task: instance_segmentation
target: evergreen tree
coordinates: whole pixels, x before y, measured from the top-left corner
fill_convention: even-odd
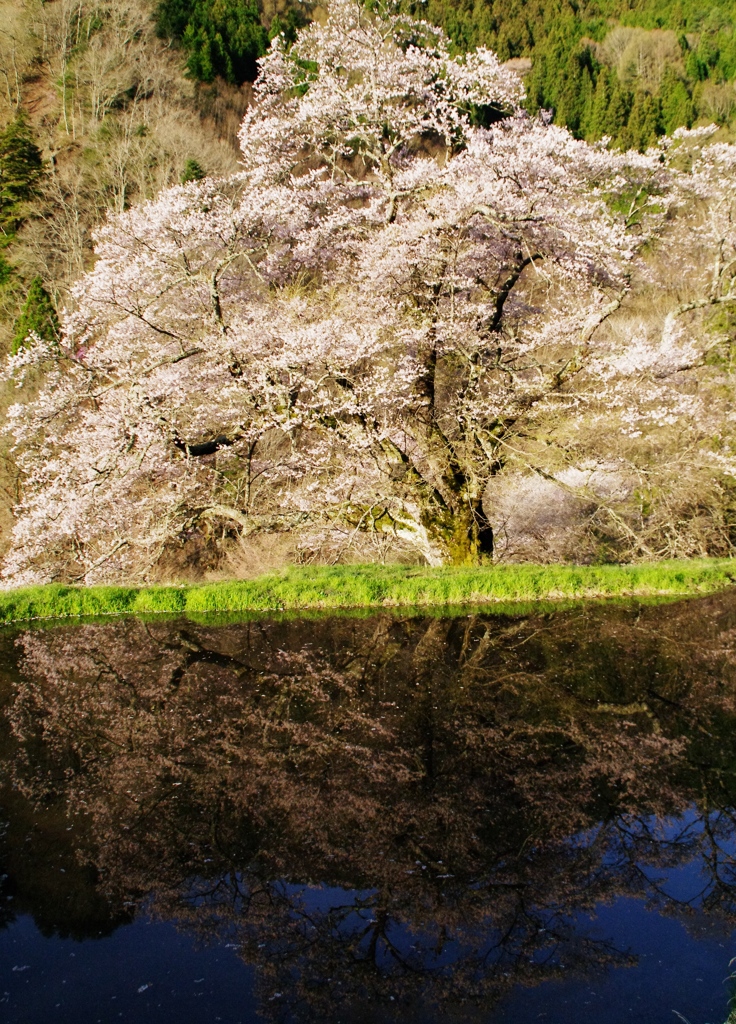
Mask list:
[[[706,32],[702,32],[697,49],[697,55],[701,63],[706,70],[706,76],[710,69],[714,68],[717,64],[719,56],[719,50],[717,42],[714,36]]]
[[[687,56],[685,65],[687,77],[694,82],[705,80],[708,76],[708,66],[703,62],[695,51],[690,51]]]
[[[638,90],[635,95],[626,127],[620,134],[618,141],[622,148],[629,149],[636,149],[642,152],[655,143],[661,131],[661,114],[659,100],[649,94]]]
[[[43,165],[41,153],[33,138],[26,116],[21,113],[0,134],[0,225],[5,232],[12,232],[17,225],[18,209],[20,204],[32,198],[36,187],[43,172]]]
[[[679,127],[691,127],[694,119],[694,110],[692,100],[685,84],[671,68],[667,67],[663,75],[660,88],[661,120],[662,127],[666,133],[670,134]]]
[[[623,87],[614,72],[612,74],[614,79],[608,112],[606,134],[616,138],[625,127],[628,121],[633,100],[631,92]]]
[[[612,93],[609,74],[608,70],[602,69],[597,78],[596,87],[593,99],[587,137],[591,141],[599,139],[607,134],[608,114]]]
[[[577,55],[572,53],[567,60],[554,106],[556,123],[568,126],[574,135],[579,135],[582,118],[583,98],[583,69]],[[590,88],[590,80],[588,76],[588,85]]]
[[[56,310],[52,298],[46,290],[40,277],[35,277],[31,283],[27,296],[15,325],[11,346],[12,354],[16,353],[25,346],[28,335],[32,332],[44,340],[51,342],[57,341],[59,337],[60,327]]]
[[[588,46],[569,56],[563,82],[559,92],[555,118],[558,123],[567,125],[575,136],[579,138],[585,137],[590,132],[595,91],[594,82],[598,72],[598,66]]]
[[[514,54],[507,34],[505,31],[501,31],[498,36],[496,46],[496,51],[498,56],[501,61],[509,60]]]
[[[527,104],[529,111],[533,113],[540,109],[549,109],[551,105],[547,95],[546,84],[548,76],[548,55],[544,50],[540,50],[534,61],[531,71],[526,80]]]
[[[205,171],[197,161],[193,159],[188,159],[185,163],[180,179],[183,184],[192,181],[202,180],[206,175]]]
[[[589,48],[580,49],[573,24],[565,20],[561,20],[551,35],[536,50],[531,73],[527,79],[528,107],[534,112],[541,108],[554,110],[555,121],[560,124],[566,124],[579,135],[586,117],[586,110],[592,107],[595,69]]]
[[[616,140],[626,126],[632,101],[630,92],[623,88],[614,70],[602,69],[599,74],[593,103],[588,138],[596,139],[606,136]]]

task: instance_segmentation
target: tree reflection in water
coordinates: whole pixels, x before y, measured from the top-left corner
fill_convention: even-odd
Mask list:
[[[634,961],[593,932],[580,914],[627,894],[686,921],[702,911],[736,926],[733,848],[736,756],[736,594],[660,606],[593,606],[519,616],[337,618],[211,626],[185,621],[131,621],[25,630],[17,636],[21,675],[6,681],[7,717],[13,736],[5,736],[8,880],[47,929],[97,934],[145,909],[210,939],[236,944],[244,960],[257,965],[261,1011],[276,1018],[325,1019],[345,1010],[405,1019],[407,1001],[490,1003],[516,983],[530,984]],[[703,873],[704,890],[691,900],[676,901],[661,882],[668,869],[695,862]],[[44,880],[44,865],[51,847],[68,863],[70,882]]]

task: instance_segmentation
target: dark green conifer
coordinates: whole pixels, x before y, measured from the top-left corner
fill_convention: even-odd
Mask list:
[[[507,33],[502,30],[499,34],[497,40],[497,54],[500,60],[503,61],[509,60],[513,55],[513,53]]]
[[[14,273],[14,269],[3,254],[0,251],[0,289],[12,279]]]
[[[593,105],[593,111],[591,129],[591,137],[596,138],[607,136],[614,140],[618,139],[627,124],[632,101],[631,93],[622,87],[615,71],[603,69],[600,74]]]
[[[43,163],[41,153],[33,138],[31,128],[25,115],[20,112],[0,134],[0,222],[6,232],[14,229],[20,203],[31,200],[43,172]]]
[[[669,135],[679,127],[691,127],[694,119],[694,110],[692,100],[685,84],[672,68],[667,67],[664,72],[660,88],[661,118],[662,128]]]
[[[32,281],[25,301],[23,305],[19,316],[14,325],[14,332],[11,344],[11,350],[14,354],[24,347],[28,336],[33,332],[43,339],[49,342],[58,341],[60,334],[60,326],[56,310],[52,298],[46,290],[40,277],[36,277]]]
[[[555,120],[558,124],[567,125],[573,134],[578,135],[582,117],[582,94],[583,86],[581,65],[576,55],[571,54],[568,59],[558,89],[555,106]]]
[[[183,184],[192,181],[202,180],[206,175],[205,171],[197,161],[193,159],[188,159],[185,163],[180,179]]]
[[[696,53],[701,63],[706,70],[706,76],[709,70],[715,67],[718,61],[719,55],[719,48],[715,37],[707,32],[702,32],[700,38]]]
[[[686,73],[688,78],[693,81],[700,81],[705,80],[708,76],[708,70],[707,65],[703,62],[695,51],[691,51],[687,54],[685,66]]]
[[[619,144],[626,149],[636,149],[642,152],[655,143],[661,131],[661,114],[659,100],[649,94],[642,91],[636,91],[626,127],[619,135]]]
[[[611,99],[611,90],[609,72],[603,68],[598,75],[592,103],[589,125],[587,136],[590,141],[597,140],[607,134],[608,112]]]
[[[550,106],[546,93],[547,68],[548,58],[547,53],[541,50],[535,60],[531,71],[526,80],[527,106],[530,112],[534,113],[540,109],[546,109]]]

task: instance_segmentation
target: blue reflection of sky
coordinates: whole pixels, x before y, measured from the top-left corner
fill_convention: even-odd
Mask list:
[[[102,939],[81,941],[43,937],[29,916],[20,916],[6,931],[0,931],[0,1020],[7,1024],[205,1024],[257,1024],[252,993],[254,970],[244,965],[233,948],[200,946],[193,937],[178,931],[172,923],[151,922],[143,917]]]
[[[686,926],[679,920],[670,919],[655,911],[648,910],[641,900],[622,897],[609,906],[599,908],[595,918],[581,917],[577,923],[579,928],[610,939],[620,948],[634,952],[639,960],[636,968],[615,968],[603,975],[586,980],[554,981],[532,989],[520,989],[508,996],[490,1019],[495,1024],[602,1024],[677,1024],[676,1010],[692,1024],[723,1024],[728,1013],[728,989],[725,982],[730,958],[736,953],[735,936],[726,937],[704,917],[693,917]]]
[[[228,945],[203,946],[171,925],[142,918],[103,939],[83,942],[42,937],[29,917],[20,917],[0,938],[0,1019],[9,1024],[110,1024],[117,1021],[145,1024],[255,1024],[259,1020],[253,988],[254,974]],[[414,1008],[412,1024],[440,1024],[449,1009],[451,1018],[487,1024],[603,1024],[674,1024],[677,1010],[693,1024],[722,1024],[727,1012],[726,966],[736,946],[704,917],[694,916],[687,925],[646,909],[642,901],[626,897],[577,920],[577,927],[594,937],[605,938],[638,954],[637,968],[617,968],[589,980],[554,981],[515,991],[494,1009],[465,1007],[458,1019],[450,1007],[438,1010]],[[339,889],[298,888],[307,908],[324,913],[348,905],[351,895]],[[392,938],[400,945],[416,942],[417,936],[396,930]],[[355,912],[352,926],[366,919],[366,910]]]
[[[717,913],[709,913],[721,877],[726,894],[732,890],[736,840],[715,813],[703,820],[693,807],[686,815],[660,822],[652,818],[626,819],[613,823],[620,837],[605,868],[613,872],[634,866],[641,880],[641,897],[621,897],[568,921],[575,936],[634,955],[636,967],[614,967],[590,977],[546,981],[536,987],[516,988],[497,1007],[412,1007],[406,1024],[441,1024],[449,1017],[475,1024],[623,1024],[674,1024],[679,1013],[692,1024],[723,1024],[728,1011],[727,965],[736,952],[736,942]],[[118,1021],[146,1024],[256,1024],[255,970],[241,961],[235,941],[205,945],[173,925],[142,917],[104,938],[82,942],[42,936],[30,918],[22,915],[0,934],[0,1020],[15,1024],[106,1024]],[[377,908],[377,892],[280,882],[270,885],[272,896],[283,901],[304,938],[352,940],[356,957],[369,939]],[[459,941],[449,934],[439,946],[436,931],[410,929],[395,918],[387,923],[376,962],[381,973],[415,965],[429,974],[452,971],[455,963],[469,958],[492,964],[497,936],[481,929]],[[207,881],[192,881],[188,906],[216,910],[219,890]],[[532,952],[530,962],[564,961],[553,945]],[[600,828],[570,839],[578,847],[598,842]]]
[[[717,894],[719,878],[730,889],[734,884],[736,842],[731,821],[724,820],[721,812],[713,812],[704,819],[694,806],[681,815],[668,819],[645,818],[620,821],[621,846],[610,854],[608,868],[621,868],[622,858],[631,857],[642,878],[642,898],[618,898],[609,905],[598,906],[594,915],[577,915],[576,932],[609,941],[617,948],[632,953],[638,961],[635,968],[616,968],[589,980],[553,981],[532,989],[519,989],[506,998],[491,1019],[494,1024],[520,1024],[537,1020],[545,1024],[602,1024],[672,1024],[684,1017],[692,1024],[723,1024],[728,1014],[730,993],[729,962],[736,954],[736,934],[731,934],[716,916],[709,916],[703,909]],[[593,843],[599,832],[599,828],[576,838],[576,842]],[[674,863],[661,867],[661,858],[669,852]],[[648,863],[647,852],[656,853],[658,864]]]

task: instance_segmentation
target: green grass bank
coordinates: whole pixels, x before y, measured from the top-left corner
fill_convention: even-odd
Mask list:
[[[43,618],[162,613],[193,613],[295,611],[392,607],[433,607],[478,605],[498,603],[635,596],[682,596],[715,592],[736,583],[736,560],[705,559],[632,565],[576,566],[502,565],[477,569],[457,567],[427,568],[376,565],[295,567],[247,581],[229,581],[198,585],[135,587],[114,586],[80,587],[55,584],[0,591],[0,624]]]

